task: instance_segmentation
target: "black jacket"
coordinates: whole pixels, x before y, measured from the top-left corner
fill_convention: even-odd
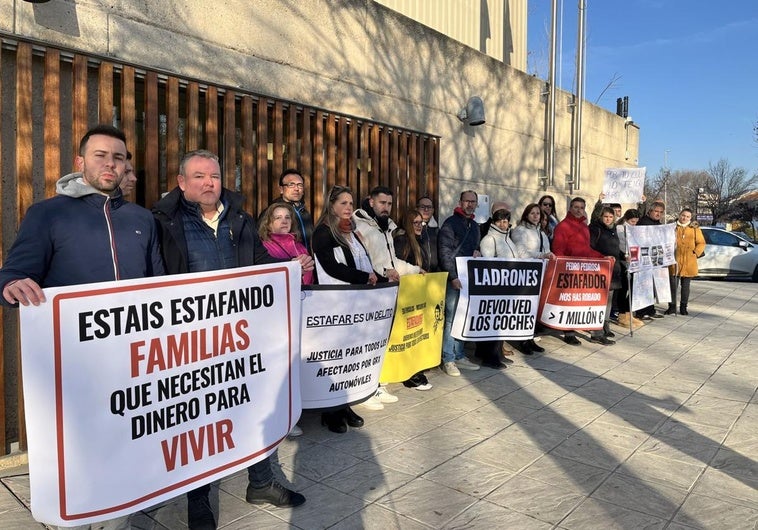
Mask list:
[[[178,186],[153,206],[153,214],[156,220],[163,259],[167,274],[188,273],[188,254],[183,222],[181,218],[182,211],[180,206],[182,193]],[[236,267],[273,263],[277,263],[283,261],[272,257],[267,252],[258,235],[255,220],[242,208],[243,200],[242,196],[227,189],[222,189],[221,200],[228,211],[227,216],[236,253]]]
[[[446,219],[439,231],[438,238],[438,255],[440,272],[448,272],[448,282],[458,278],[456,262],[456,257],[471,257],[478,248],[480,241],[480,230],[478,224],[461,213],[457,207],[454,214]]]
[[[351,284],[356,284],[360,285],[367,284],[369,279],[369,273],[363,271],[356,268],[355,261],[349,248],[334,238],[329,228],[326,224],[321,224],[314,229],[312,240],[313,255],[326,273],[333,278]],[[337,247],[342,248],[345,259],[345,264],[338,262],[333,251]],[[387,282],[386,278],[377,274],[377,282]],[[355,232],[353,237],[356,237]]]
[[[610,228],[606,227],[601,221],[597,220],[591,223],[589,227],[590,233],[590,247],[606,256],[611,256],[615,258],[612,274],[610,289],[619,289],[621,286],[621,262],[624,256],[621,250],[617,232],[615,225]]]

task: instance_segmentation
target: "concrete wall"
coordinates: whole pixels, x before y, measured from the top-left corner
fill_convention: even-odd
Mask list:
[[[527,71],[527,0],[376,0],[376,2],[407,16],[479,51],[522,71]]]
[[[440,197],[442,218],[451,210],[461,189],[471,188],[490,195],[492,200],[507,200],[520,215],[520,208],[544,193],[538,180],[544,167],[545,104],[540,94],[545,83],[369,0],[227,0],[218,3],[199,0],[56,0],[37,5],[18,0],[0,0],[0,31],[7,36],[17,35],[72,49],[244,89],[441,136],[440,171]],[[572,192],[593,201],[600,191],[604,167],[636,166],[639,130],[625,126],[622,118],[587,103],[583,118],[582,186]],[[565,93],[558,98],[556,186],[547,188],[561,204],[571,191],[563,183],[570,170],[570,114]],[[455,115],[473,94],[484,99],[487,123],[478,127],[464,127]]]

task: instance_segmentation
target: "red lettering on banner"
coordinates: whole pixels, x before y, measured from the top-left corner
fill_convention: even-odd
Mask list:
[[[423,321],[423,314],[419,314],[419,315],[412,316],[407,319],[406,329],[410,329],[417,326],[422,325]]]
[[[150,339],[149,343],[138,341],[130,344],[131,368],[131,377],[136,377],[193,363],[240,350],[244,351],[250,347],[251,339],[247,332],[248,322],[244,319],[234,323],[227,323],[206,328],[185,331],[177,334],[159,338]]]
[[[200,461],[205,455],[210,456],[235,447],[232,437],[233,424],[231,420],[225,419],[212,424],[202,426],[195,430],[186,431],[174,436],[170,440],[162,440],[161,443],[166,470],[171,471],[175,469],[177,465],[186,466],[191,461]]]

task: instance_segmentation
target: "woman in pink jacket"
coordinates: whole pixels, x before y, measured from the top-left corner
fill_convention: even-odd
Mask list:
[[[284,203],[278,203],[268,208],[260,220],[259,229],[259,236],[271,257],[290,260],[304,254],[308,255],[307,249],[300,240],[298,231],[293,229],[293,220],[295,213],[291,205]],[[310,286],[313,282],[313,271],[303,271],[302,284]]]

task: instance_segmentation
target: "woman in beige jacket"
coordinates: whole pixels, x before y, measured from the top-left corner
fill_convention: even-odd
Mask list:
[[[676,314],[676,297],[678,285],[681,282],[681,293],[679,311],[680,315],[688,315],[687,307],[689,296],[691,278],[698,276],[698,269],[697,258],[703,254],[706,244],[701,230],[697,222],[692,220],[692,210],[685,208],[680,212],[676,225],[676,241],[675,254],[676,264],[669,267],[670,272],[671,302],[665,314]]]

